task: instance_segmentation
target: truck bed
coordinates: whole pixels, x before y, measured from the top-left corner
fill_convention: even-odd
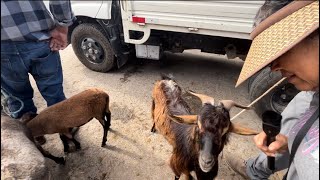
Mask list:
[[[206,35],[228,37],[244,39],[249,39],[249,35],[253,27],[254,18],[260,7],[263,5],[264,1],[122,1],[122,18],[125,25],[126,23],[124,30],[132,30],[143,31],[147,37],[150,30],[154,29],[178,32],[194,33]],[[148,38],[144,37],[139,41],[142,43]],[[126,38],[126,42],[131,42],[130,38]],[[138,43],[138,40],[133,43]]]

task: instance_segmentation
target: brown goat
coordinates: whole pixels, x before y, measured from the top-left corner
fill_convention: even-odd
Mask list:
[[[175,175],[175,179],[179,179],[181,174],[185,174],[188,179],[192,179],[190,172],[195,171],[198,180],[212,180],[218,174],[218,156],[223,149],[224,145],[226,144],[229,132],[233,132],[244,135],[250,135],[257,134],[259,132],[231,123],[230,118],[229,111],[232,106],[243,108],[248,108],[239,105],[230,100],[226,100],[222,101],[217,105],[214,104],[214,99],[205,95],[197,94],[192,92],[188,92],[200,98],[202,102],[202,108],[199,115],[191,115],[189,106],[187,104],[181,97],[181,88],[177,85],[175,81],[168,77],[163,76],[161,80],[156,82],[152,93],[152,116],[154,124],[151,130],[152,132],[159,131],[172,146],[173,150],[170,162],[170,166]]]
[[[81,126],[85,124],[91,120],[91,119],[96,118],[100,122],[103,127],[104,131],[102,143],[102,147],[106,145],[107,138],[107,134],[110,126],[111,118],[111,113],[109,107],[109,98],[108,94],[99,89],[93,88],[84,91],[69,98],[63,101],[53,105],[47,108],[42,111],[37,115],[31,116],[29,114],[29,118],[24,118],[24,123],[31,131],[34,137],[40,136],[48,134],[60,133],[60,137],[63,143],[65,152],[69,152],[68,140],[71,140],[75,145],[77,149],[81,148],[79,142],[75,140],[71,132],[72,128]]]

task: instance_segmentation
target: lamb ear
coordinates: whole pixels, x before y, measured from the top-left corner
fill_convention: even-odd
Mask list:
[[[233,123],[232,122],[230,126],[229,129],[230,127],[230,132],[231,132],[241,135],[255,135],[259,134],[259,132],[250,128],[247,128],[241,125]]]
[[[178,123],[185,124],[197,124],[197,122],[198,116],[196,115],[177,115],[179,116],[172,115],[170,116],[169,114],[169,118],[174,121]]]

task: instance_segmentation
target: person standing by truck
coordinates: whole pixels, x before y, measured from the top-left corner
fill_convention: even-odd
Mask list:
[[[21,111],[14,115],[14,118],[19,118],[25,113],[30,111],[36,113],[37,109],[33,101],[33,91],[29,79],[29,74],[31,74],[35,80],[38,88],[41,94],[46,101],[47,107],[66,99],[63,89],[63,77],[60,56],[58,51],[66,48],[68,44],[67,40],[68,28],[74,22],[75,18],[72,12],[70,0],[50,1],[50,9],[52,16],[46,8],[43,1],[30,1],[8,0],[1,0],[1,89],[3,89],[9,94],[19,99],[23,102],[24,106]],[[11,112],[18,110],[21,105],[17,100],[9,100],[8,107]],[[43,137],[38,139],[42,139],[42,143],[46,141]]]

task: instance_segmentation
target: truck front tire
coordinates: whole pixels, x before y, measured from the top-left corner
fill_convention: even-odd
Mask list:
[[[83,65],[84,65],[88,68],[94,71],[101,72],[107,72],[111,70],[115,65],[115,55],[104,31],[99,25],[87,23],[77,25],[73,31],[71,37],[71,41],[73,49],[76,55]]]

